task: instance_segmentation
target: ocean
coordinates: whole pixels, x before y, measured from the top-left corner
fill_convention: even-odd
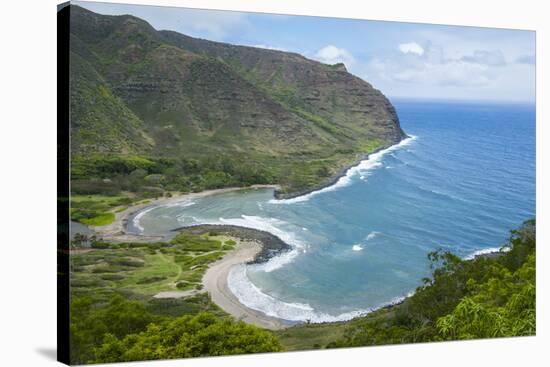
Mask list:
[[[334,185],[317,192],[289,200],[275,200],[271,189],[237,191],[149,209],[137,215],[129,225],[129,230],[150,234],[162,234],[176,227],[202,223],[234,224],[269,231],[293,246],[293,250],[263,264],[245,265],[234,268],[229,277],[229,287],[242,303],[249,307],[286,320],[319,322],[345,320],[398,301],[415,290],[430,273],[427,253],[437,249],[449,250],[464,258],[499,248],[507,239],[510,231],[535,215],[535,109],[533,105],[395,100],[395,105],[403,128],[410,138],[382,152],[375,154],[352,169]]]

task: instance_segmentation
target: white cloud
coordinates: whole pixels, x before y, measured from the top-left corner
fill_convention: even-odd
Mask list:
[[[411,43],[407,43],[399,44],[398,48],[402,53],[406,54],[413,53],[411,54],[423,55],[425,51],[423,47],[421,47],[418,43],[414,42],[409,42]]]
[[[355,61],[354,57],[350,52],[345,49],[337,47],[333,45],[327,45],[318,51],[313,57],[324,63],[329,64],[343,63],[349,68]]]
[[[379,77],[387,81],[402,83],[413,83],[419,85],[429,85],[443,87],[485,87],[491,85],[497,79],[503,75],[502,67],[507,66],[503,53],[499,50],[493,51],[477,50],[450,55],[446,54],[443,47],[427,42],[423,48],[415,42],[404,44],[399,44],[399,53],[395,52],[384,58],[376,58],[369,63],[370,75],[375,71]]]

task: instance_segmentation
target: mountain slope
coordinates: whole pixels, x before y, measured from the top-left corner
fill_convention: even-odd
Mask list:
[[[294,192],[310,188],[328,181],[332,175],[365,153],[400,141],[404,136],[392,105],[382,94],[366,82],[348,73],[343,65],[325,65],[293,53],[238,46],[197,39],[169,31],[157,31],[146,22],[133,16],[103,16],[76,6],[71,6],[71,101],[72,151],[80,179],[112,178],[131,169],[112,171],[94,169],[100,159],[91,163],[87,157],[91,154],[113,157],[138,156],[152,160],[171,159],[170,167],[154,165],[147,173],[161,174],[163,183],[156,185],[163,189],[195,190],[207,187],[251,183],[280,183],[285,191]],[[193,171],[183,169],[180,161],[193,159],[199,167]],[[165,172],[169,167],[173,176],[185,176],[187,180],[178,179],[177,185]],[[218,177],[215,184],[204,178],[208,174]]]

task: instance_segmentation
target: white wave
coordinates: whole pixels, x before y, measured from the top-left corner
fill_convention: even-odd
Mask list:
[[[368,241],[373,239],[380,234],[380,232],[374,231],[370,232],[366,237],[367,242]]]
[[[355,244],[357,245],[353,245],[352,248],[353,251],[359,251],[363,250],[363,247],[359,246],[361,245]]]
[[[143,216],[149,212],[154,209],[160,208],[173,207],[187,207],[195,204],[196,203],[188,200],[184,200],[180,201],[164,204],[151,206],[144,209],[137,213],[134,217],[132,221],[133,225],[138,229],[141,234],[144,230],[143,226],[141,226],[140,222]],[[182,216],[176,218],[179,222],[183,222],[184,220],[179,218]],[[165,215],[160,216],[164,218],[170,218]]]
[[[278,269],[287,264],[293,261],[295,257],[301,253],[305,253],[307,245],[302,242],[291,232],[280,229],[280,226],[284,225],[286,222],[273,218],[267,218],[256,216],[251,216],[243,215],[239,218],[219,218],[219,223],[234,225],[239,226],[256,229],[268,232],[278,237],[283,241],[292,247],[292,249],[277,256],[273,257],[266,262],[258,265],[263,271],[268,272]]]
[[[147,213],[154,209],[159,208],[156,206],[151,206],[153,207],[149,207],[141,211],[137,214],[134,217],[132,221],[133,225],[138,229],[140,233],[144,231],[144,228],[141,226],[140,221],[143,216]]]
[[[316,311],[312,306],[306,303],[297,303],[285,302],[264,293],[250,281],[247,275],[247,271],[248,267],[253,267],[258,265],[239,265],[232,268],[228,276],[228,286],[230,290],[242,304],[249,308],[259,311],[269,316],[291,321],[309,321],[313,323],[344,321],[352,319],[356,317],[363,316],[380,308],[388,306],[402,302],[407,297],[413,294],[412,292],[405,296],[401,297],[397,297],[375,308],[360,309],[336,315]]]
[[[378,152],[369,155],[367,159],[363,160],[356,165],[348,169],[345,174],[338,179],[334,184],[315,191],[313,191],[304,195],[288,199],[272,199],[267,202],[274,204],[290,204],[307,201],[312,197],[322,193],[333,191],[346,186],[352,182],[351,178],[356,175],[362,173],[362,177],[366,177],[367,172],[382,166],[381,159],[385,154],[389,153],[408,145],[417,138],[411,135],[399,143]]]
[[[182,200],[184,201],[173,202],[166,204],[159,205],[158,207],[186,207],[191,206],[196,204],[195,202],[187,200]]]
[[[181,214],[181,215],[176,216],[176,220],[180,223],[184,223],[186,222],[186,218],[187,218],[185,214]]]
[[[482,255],[501,252],[506,252],[510,251],[510,247],[490,247],[492,248],[487,248],[475,251],[467,256],[463,257],[464,260],[472,260],[476,257]]]

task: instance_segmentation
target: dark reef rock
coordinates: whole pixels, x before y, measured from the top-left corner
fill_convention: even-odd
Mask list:
[[[245,240],[258,241],[262,246],[262,250],[257,255],[252,263],[264,263],[273,257],[292,249],[291,246],[283,241],[278,237],[268,232],[244,227],[229,225],[216,225],[202,224],[174,229],[175,232],[198,234],[212,233],[223,234]]]

